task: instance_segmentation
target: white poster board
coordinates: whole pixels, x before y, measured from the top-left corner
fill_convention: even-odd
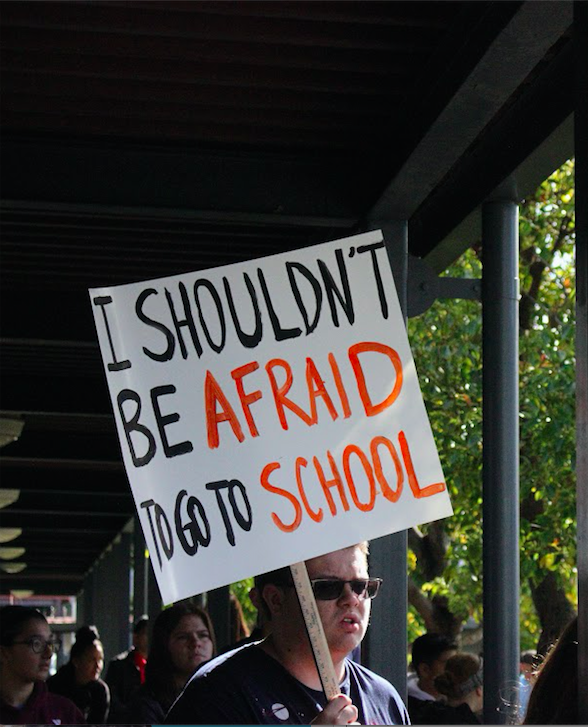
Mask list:
[[[420,388],[381,231],[377,231],[300,250],[208,270],[89,291],[126,470],[164,603],[170,603],[247,577],[453,514]]]

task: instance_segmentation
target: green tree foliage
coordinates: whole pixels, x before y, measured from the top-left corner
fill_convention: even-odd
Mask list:
[[[520,312],[521,572],[521,647],[536,647],[540,634],[548,641],[574,612],[576,593],[575,488],[574,465],[575,441],[574,379],[574,165],[572,160],[561,167],[520,205],[520,269],[521,289]],[[481,307],[478,302],[463,300],[439,300],[424,314],[409,321],[409,334],[423,393],[448,484],[455,516],[411,532],[409,640],[431,627],[456,635],[469,615],[482,622],[482,404]],[[468,250],[446,273],[456,277],[481,278],[480,245]]]

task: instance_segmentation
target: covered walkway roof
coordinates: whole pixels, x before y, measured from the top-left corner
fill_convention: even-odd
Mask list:
[[[0,512],[0,526],[23,529],[15,543],[26,548],[26,570],[1,578],[2,593],[21,587],[40,593],[76,594],[90,567],[134,513],[130,492],[122,466],[87,293],[89,287],[123,283],[215,266],[326,241],[393,219],[409,219],[409,251],[440,273],[478,235],[477,208],[511,174],[521,197],[573,153],[572,2],[172,2],[6,2],[1,6],[2,264],[0,269],[2,376],[1,417],[25,422],[20,438],[1,451],[2,488],[20,489],[20,499]]]

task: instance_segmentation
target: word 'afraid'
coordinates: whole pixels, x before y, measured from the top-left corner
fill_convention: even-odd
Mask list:
[[[268,380],[278,421],[283,430],[288,430],[287,410],[309,427],[317,424],[319,419],[317,401],[321,400],[333,421],[339,417],[338,404],[343,418],[351,417],[349,397],[335,357],[331,352],[328,359],[333,382],[331,394],[312,357],[306,358],[305,381],[308,397],[308,412],[289,395],[293,384],[292,367],[283,359],[271,359],[264,367]],[[171,444],[166,431],[167,426],[181,420],[178,412],[163,414],[160,402],[161,397],[176,394],[176,388],[172,385],[153,387],[149,394],[157,427],[157,435],[141,421],[142,404],[140,394],[130,389],[123,389],[117,396],[118,408],[134,467],[146,466],[156,454],[158,434],[165,456],[169,458],[193,452],[195,446],[189,439]],[[348,348],[348,357],[364,412],[367,417],[375,416],[392,405],[400,393],[403,381],[402,363],[398,354],[393,348],[377,342],[360,342]],[[220,443],[219,426],[226,422],[238,443],[245,441],[244,429],[235,409],[212,373],[207,370],[204,382],[204,405],[208,448],[215,449]],[[256,437],[260,434],[251,407],[264,396],[259,388],[246,392],[244,379],[259,370],[259,362],[252,361],[231,371],[231,375],[250,437]],[[374,402],[371,397],[360,355],[365,353],[383,355],[391,365],[391,390],[380,402]],[[144,454],[137,454],[136,438],[143,441]],[[281,371],[285,382],[278,384],[276,369]]]

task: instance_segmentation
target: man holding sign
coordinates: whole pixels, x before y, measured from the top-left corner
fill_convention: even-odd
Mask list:
[[[174,724],[410,724],[407,711],[395,688],[384,679],[350,660],[348,656],[364,637],[369,619],[371,600],[378,592],[380,580],[368,577],[367,544],[363,543],[308,560],[306,564],[340,691],[328,701],[323,693],[320,678],[289,567],[261,575],[256,581],[265,611],[271,622],[271,634],[263,641],[245,646],[229,654],[225,660],[216,660],[195,675],[169,713],[166,722]]]

